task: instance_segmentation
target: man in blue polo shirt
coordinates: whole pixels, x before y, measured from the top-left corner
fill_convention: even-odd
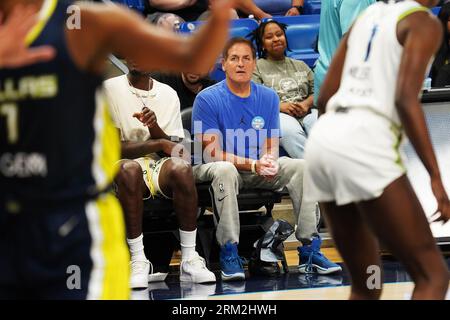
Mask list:
[[[203,163],[193,167],[194,176],[197,182],[212,181],[214,204],[218,216],[214,216],[217,223],[216,238],[221,247],[220,258],[222,280],[244,280],[245,276],[241,260],[237,250],[240,228],[237,197],[240,188],[259,188],[280,191],[286,187],[291,197],[298,226],[296,235],[303,245],[299,249],[300,263],[299,268],[301,272],[312,272],[329,273],[341,270],[340,266],[331,262],[320,253],[320,240],[318,236],[315,203],[302,203],[304,160],[282,157],[278,159],[279,137],[279,100],[276,92],[267,87],[256,84],[251,81],[253,71],[256,65],[256,54],[252,43],[242,38],[233,38],[225,46],[222,65],[226,75],[226,79],[200,92],[194,102],[192,125],[196,140],[201,141],[203,149]]]

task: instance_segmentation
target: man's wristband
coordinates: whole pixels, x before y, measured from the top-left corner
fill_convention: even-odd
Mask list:
[[[253,160],[251,166],[251,172],[255,174],[257,173],[256,170],[256,164],[257,160]]]

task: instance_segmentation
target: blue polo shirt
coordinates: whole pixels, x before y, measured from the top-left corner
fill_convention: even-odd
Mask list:
[[[216,134],[220,137],[223,150],[229,153],[242,157],[254,159],[258,159],[267,138],[280,137],[279,102],[278,96],[273,89],[251,82],[251,93],[248,97],[244,98],[237,96],[230,91],[225,80],[205,89],[198,94],[194,102],[192,120],[192,130],[193,134]]]

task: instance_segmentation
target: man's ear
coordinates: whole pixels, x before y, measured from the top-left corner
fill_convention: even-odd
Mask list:
[[[223,57],[221,61],[222,65],[222,71],[226,72],[225,71],[225,68],[224,63],[225,65],[225,60]]]

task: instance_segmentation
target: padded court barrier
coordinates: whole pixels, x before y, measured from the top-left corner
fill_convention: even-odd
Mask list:
[[[289,46],[287,52],[287,56],[294,59],[304,61],[311,69],[320,55],[316,51],[316,47],[319,33],[320,15],[316,14],[314,15],[288,16],[277,16],[267,19],[262,19],[265,21],[274,20],[283,23],[287,25],[286,34]]]

